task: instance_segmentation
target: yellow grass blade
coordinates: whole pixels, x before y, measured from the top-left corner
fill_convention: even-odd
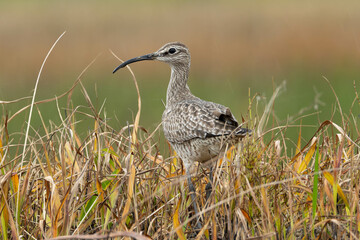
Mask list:
[[[45,156],[47,169],[47,173],[46,174],[44,170],[43,169],[44,173],[45,176],[50,175],[52,176],[53,174],[51,167],[51,161],[49,157],[48,152],[45,150],[44,152]],[[45,145],[44,148],[45,149]],[[39,162],[40,164],[40,161]]]
[[[315,140],[305,157],[301,163],[298,169],[297,168],[297,173],[300,174],[304,171],[310,162],[311,159],[314,154],[316,149],[316,145],[317,141]]]
[[[344,202],[346,206],[347,209],[349,209],[349,204],[346,197],[338,183],[336,183],[334,182],[334,178],[332,174],[328,172],[325,171],[324,174],[324,176],[329,183],[333,186],[336,186],[337,190],[338,193],[340,197]]]
[[[171,175],[176,174],[176,170],[175,166],[179,165],[178,164],[178,159],[176,151],[173,151],[173,156],[174,156],[170,165],[169,174],[167,175]]]
[[[354,145],[350,143],[349,144],[349,148],[346,153],[347,156],[352,156],[354,153]]]
[[[75,154],[74,156],[72,148],[69,142],[66,142],[65,145],[66,155],[65,159],[68,165],[70,166],[74,165],[74,171],[75,173],[79,173],[80,171],[79,165],[78,164],[75,160]]]
[[[0,217],[1,221],[1,227],[2,231],[1,231],[3,238],[4,239],[8,239],[8,233],[7,235],[8,228],[9,214],[5,202],[8,198],[9,186],[7,181],[6,183],[4,183],[2,187],[2,191],[0,203],[1,215]]]
[[[228,150],[226,154],[226,156],[228,159],[232,159],[232,157],[234,154],[235,147],[233,146],[231,146]]]
[[[243,215],[250,225],[251,223],[252,225],[252,221],[251,218],[247,212],[243,209],[242,208],[240,209]]]
[[[176,234],[177,234],[180,240],[186,240],[186,238],[182,228],[181,224],[179,220],[179,209],[182,201],[182,197],[180,195],[180,198],[178,202],[176,207],[174,216],[173,217],[173,222]]]
[[[50,176],[48,176],[44,178],[44,182],[46,187],[47,197],[47,201],[50,201],[48,205],[48,208],[49,212],[48,212],[51,222],[51,227],[53,236],[57,236],[58,232],[56,220],[56,214],[63,215],[61,209],[61,203],[59,194],[57,190],[56,185],[53,178]]]
[[[94,122],[94,133],[96,134],[94,138],[93,147],[93,152],[96,153],[97,153],[98,149],[97,150],[98,145],[98,141],[96,136],[98,132],[98,123],[96,119]]]
[[[63,207],[65,203],[68,199],[68,196],[70,192],[70,188],[69,188],[60,204],[58,208],[56,209],[57,211],[54,221],[54,229],[57,229],[59,218],[62,211],[61,210]]]
[[[97,178],[96,180],[96,188],[99,195],[98,201],[100,204],[103,200],[104,202],[104,190],[103,192],[102,186],[99,180]]]
[[[296,152],[295,153],[296,155],[300,152],[301,148],[301,126],[299,129],[299,134],[297,144]]]
[[[102,204],[104,202],[105,194],[102,188],[102,185],[97,176],[96,181],[96,188],[98,192],[99,196],[97,200],[98,200],[99,205],[97,206],[100,206],[100,209],[99,209],[101,220],[104,220],[104,208]],[[101,221],[102,223],[104,222],[102,221]]]
[[[234,182],[234,185],[236,194],[239,194],[240,190],[241,184],[240,176],[237,176]]]
[[[19,178],[18,173],[17,175],[16,173],[12,175],[11,178],[12,183],[14,190],[13,188],[13,192],[17,192],[18,191],[19,183]]]
[[[12,234],[12,235],[14,238],[15,239],[19,239],[19,238],[14,219],[11,213],[11,208],[8,203],[6,199],[4,198],[3,197],[4,201],[4,210],[2,211],[5,211],[9,213],[8,215],[8,219],[9,221]],[[6,195],[3,190],[5,189],[0,189],[2,194],[2,196],[4,196]]]
[[[294,162],[305,149],[313,142],[313,138],[317,135],[320,130],[321,130],[326,126],[330,124],[332,124],[332,122],[328,120],[327,120],[323,122],[318,129],[314,134],[310,141],[303,147],[299,153],[295,154],[295,156],[291,159],[290,163]]]
[[[2,136],[0,138],[0,162],[2,158],[2,156],[4,156],[3,147],[1,138]]]
[[[123,211],[122,216],[121,226],[125,228],[125,224],[127,216],[129,212],[132,200],[134,189],[135,175],[136,171],[135,170],[135,166],[133,165],[131,165],[131,170],[129,178],[128,189],[128,198],[127,200]]]

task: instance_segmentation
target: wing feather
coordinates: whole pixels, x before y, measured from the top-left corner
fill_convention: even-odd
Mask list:
[[[234,132],[238,127],[238,123],[232,114],[230,109],[219,104],[218,104],[197,99],[195,100],[187,100],[174,105],[163,113],[163,126],[164,134],[168,141],[179,143],[196,138],[200,138],[204,139],[210,137],[228,135]]]

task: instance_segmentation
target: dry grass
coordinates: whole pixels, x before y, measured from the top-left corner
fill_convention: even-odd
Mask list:
[[[287,141],[285,131],[290,125],[278,126],[273,118],[274,101],[281,87],[275,90],[263,113],[258,113],[258,99],[249,94],[249,109],[246,117],[248,126],[254,130],[254,136],[247,138],[240,144],[232,147],[214,163],[214,173],[213,190],[208,201],[205,200],[205,187],[208,181],[207,170],[200,166],[194,175],[198,195],[197,202],[200,207],[203,229],[195,231],[193,222],[195,218],[183,173],[182,165],[176,155],[164,156],[159,151],[154,136],[139,125],[140,110],[133,123],[116,130],[107,124],[107,119],[102,110],[96,111],[91,100],[82,84],[80,76],[73,86],[81,88],[88,105],[89,112],[71,103],[72,89],[62,96],[69,98],[66,105],[57,107],[62,120],[60,125],[42,123],[42,134],[31,126],[31,117],[28,122],[29,134],[24,131],[9,133],[6,126],[13,116],[2,116],[0,132],[0,156],[1,182],[0,205],[1,235],[3,239],[103,239],[111,238],[160,239],[282,239],[315,238],[359,239],[360,233],[359,174],[359,139],[348,137],[347,132],[359,137],[356,116],[343,114],[340,105],[336,114],[341,114],[343,121],[339,124],[325,120],[311,139],[302,139],[300,126],[298,139],[292,146]],[[77,131],[78,119],[84,116],[93,120],[94,126],[83,139]],[[22,136],[16,144],[16,135]],[[353,105],[360,104],[357,97]],[[274,126],[268,129],[271,120]],[[142,104],[139,97],[139,111]],[[38,111],[40,117],[44,114]]]

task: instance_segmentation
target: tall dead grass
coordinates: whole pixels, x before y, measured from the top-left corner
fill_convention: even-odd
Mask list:
[[[182,165],[175,152],[165,157],[158,149],[158,144],[153,136],[155,132],[149,132],[140,125],[141,102],[139,97],[139,107],[134,123],[119,129],[112,128],[107,122],[107,118],[102,110],[98,111],[93,107],[92,100],[81,83],[82,73],[70,90],[61,96],[68,99],[66,106],[57,105],[61,124],[42,123],[43,134],[31,126],[31,118],[27,124],[29,131],[8,132],[7,127],[14,116],[2,116],[0,128],[0,205],[1,235],[3,239],[104,239],[115,238],[154,239],[313,239],[359,239],[360,227],[359,130],[357,126],[357,117],[350,111],[347,116],[341,109],[340,100],[336,101],[343,120],[341,124],[328,120],[323,122],[311,139],[303,139],[301,133],[301,123],[298,127],[299,137],[291,146],[286,139],[286,130],[291,125],[268,127],[281,86],[276,89],[272,98],[266,102],[265,111],[258,112],[258,104],[264,104],[249,92],[249,109],[245,117],[250,128],[254,129],[254,136],[247,138],[237,146],[229,146],[228,150],[214,165],[213,190],[208,200],[205,199],[205,187],[208,182],[208,170],[199,166],[193,177],[196,181],[197,195],[196,200],[200,208],[203,229],[195,231],[193,223],[194,216]],[[88,113],[71,102],[72,89],[80,87],[88,104]],[[92,119],[93,125],[83,139],[77,130],[79,116]],[[359,104],[358,94],[355,89],[354,107]],[[29,107],[51,99],[32,103],[20,111],[24,111]],[[23,137],[15,144],[15,133]],[[40,118],[44,113],[36,111]],[[3,101],[3,105],[12,103]]]

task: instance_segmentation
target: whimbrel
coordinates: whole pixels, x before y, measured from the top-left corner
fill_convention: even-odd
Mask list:
[[[168,63],[171,68],[171,78],[167,89],[166,106],[162,116],[162,124],[165,137],[182,160],[185,167],[189,188],[196,216],[198,212],[195,199],[195,189],[191,179],[190,170],[196,161],[202,163],[207,162],[215,158],[224,151],[227,144],[234,144],[251,132],[251,131],[245,128],[241,128],[229,108],[219,104],[203,100],[193,95],[190,90],[187,84],[190,66],[190,54],[188,48],[182,43],[177,42],[166,44],[157,51],[149,54],[127,60],[116,68],[113,73],[129,64],[140,61],[147,60],[157,60]],[[197,227],[200,226],[199,220]]]

